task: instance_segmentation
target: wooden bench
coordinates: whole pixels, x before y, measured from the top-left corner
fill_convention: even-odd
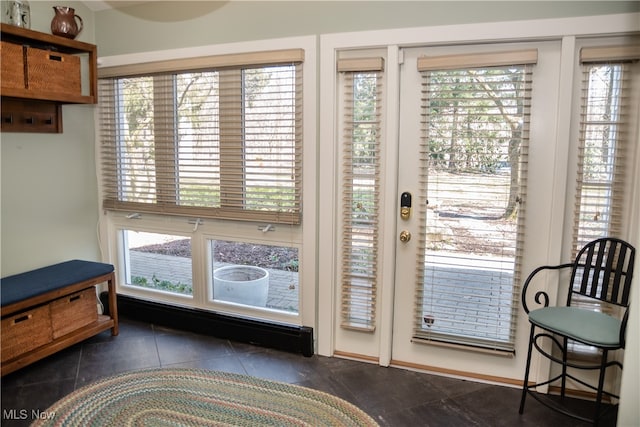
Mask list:
[[[78,260],[72,260],[3,278],[0,282],[1,316],[1,376],[5,375],[108,329],[114,337],[118,334],[118,322],[114,266],[109,264]],[[98,315],[96,291],[95,286],[104,282],[108,283],[109,307],[109,315]]]

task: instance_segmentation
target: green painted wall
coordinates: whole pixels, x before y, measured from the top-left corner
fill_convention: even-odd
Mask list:
[[[106,56],[129,53],[224,43],[295,36],[368,30],[501,21],[552,18],[635,12],[640,11],[640,2],[590,1],[361,1],[272,1],[184,2],[169,1],[135,6],[120,10],[104,10],[96,13],[96,40],[101,54]]]
[[[53,263],[74,258],[98,260],[100,256],[97,239],[98,202],[94,152],[95,127],[93,118],[95,105],[63,105],[63,134],[1,133],[1,211],[1,275],[5,276]],[[50,22],[54,15],[52,7],[60,2],[30,2],[32,29],[50,34]],[[64,3],[75,8],[88,27],[77,39],[88,42],[94,42],[94,29],[93,13],[78,1]]]

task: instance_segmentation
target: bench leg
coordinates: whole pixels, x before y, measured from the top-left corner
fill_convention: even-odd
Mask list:
[[[109,309],[109,314],[112,318],[114,322],[114,325],[111,329],[111,335],[116,337],[119,333],[118,317],[117,300],[115,281],[115,273],[113,273],[108,281]]]

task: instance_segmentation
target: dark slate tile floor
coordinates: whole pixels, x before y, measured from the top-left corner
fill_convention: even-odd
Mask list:
[[[383,426],[584,426],[588,424],[567,418],[544,407],[532,398],[528,398],[524,414],[518,415],[520,389],[483,384],[337,358],[315,356],[308,358],[298,355],[157,326],[123,318],[120,324],[120,335],[112,338],[108,331],[2,378],[1,385],[2,426],[27,426],[31,420],[22,418],[20,414],[30,414],[32,409],[44,410],[57,400],[76,389],[106,376],[137,369],[163,367],[188,367],[232,372],[310,387],[344,398],[367,412]],[[609,420],[603,425],[615,425],[615,420]]]

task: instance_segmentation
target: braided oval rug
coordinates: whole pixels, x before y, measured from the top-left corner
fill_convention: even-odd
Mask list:
[[[44,412],[50,416],[34,422],[33,426],[112,426],[116,427],[135,426],[378,426],[376,422],[359,408],[344,400],[326,393],[300,386],[261,379],[244,375],[195,369],[152,369],[125,373],[103,379],[78,389],[57,402]]]

